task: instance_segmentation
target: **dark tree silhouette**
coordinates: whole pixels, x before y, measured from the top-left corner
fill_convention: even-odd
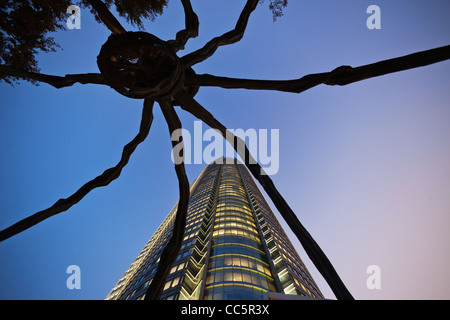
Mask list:
[[[262,186],[301,243],[311,260],[325,279],[338,299],[353,299],[334,268],[320,247],[299,220],[275,186],[271,179],[254,159],[242,140],[235,136],[210,113],[193,98],[200,86],[212,86],[264,90],[273,90],[300,93],[320,84],[333,85],[343,85],[395,72],[428,65],[450,58],[450,45],[357,67],[342,66],[328,72],[306,75],[298,79],[281,81],[227,78],[207,74],[197,75],[191,67],[212,56],[219,47],[237,42],[243,37],[250,16],[260,1],[247,0],[234,29],[210,40],[202,48],[178,58],[176,53],[183,49],[188,39],[198,36],[199,22],[189,0],[181,0],[185,14],[185,28],[177,33],[174,40],[164,41],[149,33],[143,32],[127,32],[108,8],[114,1],[86,0],[99,18],[112,33],[102,48],[96,60],[101,73],[69,74],[62,77],[37,73],[35,60],[29,59],[29,64],[12,63],[15,52],[3,50],[0,68],[2,79],[23,79],[50,84],[56,88],[63,88],[77,83],[106,85],[129,98],[144,99],[144,104],[140,129],[136,137],[124,147],[121,159],[118,164],[84,185],[70,197],[58,200],[54,205],[14,224],[0,232],[0,240],[4,240],[52,216],[67,210],[95,188],[107,185],[118,177],[135,149],[147,136],[153,119],[152,110],[155,101],[161,106],[170,133],[182,126],[173,106],[179,106],[219,132],[235,149],[253,176]],[[180,195],[172,237],[162,253],[157,271],[145,295],[145,299],[160,299],[166,277],[179,251],[184,233],[189,195],[189,185],[183,162],[175,165]],[[126,17],[129,22],[141,26],[143,18],[152,18],[161,12],[167,1],[150,1],[140,7],[130,6],[131,1],[116,1],[114,3],[120,15]],[[49,49],[54,45],[51,39],[38,37],[30,46],[30,57],[36,48]],[[271,0],[269,6],[275,19],[280,16],[288,1],[282,0]],[[47,18],[53,21],[58,17],[56,13]],[[40,34],[54,30],[47,26]]]
[[[39,72],[38,63],[36,56],[39,51],[46,52],[55,52],[59,46],[49,34],[58,30],[65,28],[66,11],[69,5],[74,4],[78,5],[82,8],[88,8],[98,22],[107,25],[113,33],[125,33],[126,31],[111,13],[109,9],[114,7],[118,14],[128,22],[142,30],[144,20],[154,20],[158,15],[162,14],[168,3],[168,0],[148,0],[144,1],[126,0],[80,0],[76,1],[66,0],[16,0],[14,1],[0,1],[0,51],[0,64],[18,70],[32,72]],[[172,41],[175,51],[182,49],[188,38],[197,36],[198,26],[198,20],[189,2],[182,1],[187,16],[186,29],[179,32],[176,37],[176,41]],[[12,74],[6,71],[0,73],[0,80],[9,84],[18,83],[20,79],[28,80],[37,85],[41,81],[20,73]],[[269,7],[273,14],[274,20],[282,15],[282,10],[287,4],[287,0],[270,0]]]
[[[49,1],[43,1],[38,5],[30,5],[29,1],[25,0],[19,0],[17,1],[0,1],[0,43],[0,63],[14,68],[29,71],[38,72],[37,62],[35,57],[39,50],[45,52],[56,51],[55,47],[58,47],[53,38],[48,36],[47,34],[63,28],[61,22],[66,15],[65,13],[67,8],[70,4],[69,0],[58,1],[58,4],[53,4]],[[16,82],[21,76],[6,76],[2,73],[0,79],[10,84]],[[33,83],[36,80],[31,79]],[[27,23],[24,22],[26,18]]]
[[[56,1],[48,0],[16,0],[14,1],[0,1],[0,48],[0,63],[15,69],[32,72],[39,72],[36,55],[39,51],[48,52],[55,52],[59,46],[49,34],[65,27],[66,11],[69,6],[74,3],[82,7],[89,7],[98,22],[108,21],[115,19],[108,9],[114,4],[116,11],[130,23],[142,28],[144,19],[153,19],[162,12],[167,5],[167,0],[149,0],[145,1],[123,0],[108,0],[104,3],[99,0],[83,0],[79,1],[61,0]],[[0,79],[10,84],[18,81],[23,76],[0,73]],[[25,79],[30,80],[35,84],[39,81],[25,77]],[[126,30],[116,23],[123,33]]]

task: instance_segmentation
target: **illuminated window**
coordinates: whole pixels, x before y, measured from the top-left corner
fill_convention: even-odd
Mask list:
[[[170,288],[174,287],[178,285],[180,281],[180,277],[176,277],[176,278],[169,280],[166,282],[163,290],[166,290]]]

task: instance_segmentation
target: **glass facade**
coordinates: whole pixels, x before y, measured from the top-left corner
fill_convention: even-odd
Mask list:
[[[166,281],[161,299],[174,300],[204,299],[206,300],[247,299],[251,300],[268,299],[271,292],[323,298],[321,293],[244,165],[225,159],[223,164],[213,163],[207,166],[196,181],[192,184],[184,239],[178,256]],[[156,271],[160,255],[171,234],[177,206],[175,206],[137,257],[105,299],[142,299]]]
[[[243,184],[237,166],[231,165],[225,165],[222,170],[220,180],[214,226],[213,230],[204,297],[205,300],[240,299],[263,299],[263,293],[269,291],[276,292],[272,273],[260,239],[253,213]]]

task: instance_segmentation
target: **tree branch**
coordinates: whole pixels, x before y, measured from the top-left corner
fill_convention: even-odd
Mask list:
[[[148,134],[153,120],[153,115],[152,111],[153,107],[153,101],[145,99],[144,104],[141,123],[139,132],[134,139],[123,148],[121,159],[116,166],[108,169],[94,179],[85,184],[72,195],[65,199],[58,200],[54,205],[49,208],[36,213],[35,214],[24,219],[5,229],[0,232],[0,242],[29,228],[50,217],[65,211],[77,203],[92,190],[98,187],[106,186],[111,182],[120,176],[122,170],[128,162],[132,154],[140,143],[144,141]]]
[[[97,12],[99,17],[102,21],[108,28],[111,32],[115,34],[119,34],[126,33],[126,31],[123,27],[119,22],[109,10],[105,4],[100,0],[87,0],[87,2],[91,4],[91,5]]]
[[[234,88],[264,90],[274,90],[287,92],[300,93],[320,84],[332,85],[338,85],[342,86],[359,81],[392,73],[428,65],[450,59],[450,45],[415,53],[354,68],[350,66],[342,66],[337,68],[330,72],[313,74],[307,75],[301,78],[292,80],[260,80],[219,77],[207,74],[200,75],[192,74],[187,74],[185,81],[186,85],[197,86],[217,86],[225,88]]]
[[[248,0],[238,20],[234,29],[218,37],[216,37],[211,40],[202,48],[184,56],[181,60],[186,69],[193,65],[202,61],[213,55],[219,46],[227,45],[232,44],[239,41],[243,37],[250,15],[255,9],[259,1],[260,0]]]
[[[316,242],[305,228],[300,222],[295,214],[282,196],[278,191],[269,176],[265,175],[260,165],[252,158],[248,149],[240,138],[231,133],[204,108],[196,101],[184,92],[179,92],[176,96],[177,101],[183,109],[189,112],[217,131],[230,143],[231,143],[239,155],[244,161],[246,166],[255,178],[262,186],[273,202],[278,210],[301,243],[309,257],[319,271],[325,279],[338,299],[354,299],[345,286],[329,260]],[[244,150],[238,147],[239,143],[244,144],[245,148]]]
[[[63,77],[59,76],[50,75],[22,70],[14,69],[9,67],[5,65],[0,65],[0,73],[5,75],[24,79],[29,80],[33,80],[49,84],[58,89],[61,88],[71,86],[76,83],[87,84],[98,84],[107,85],[107,84],[102,75],[98,73],[74,74],[68,74]]]
[[[145,294],[145,300],[159,300],[163,291],[166,280],[172,266],[175,261],[180,249],[184,236],[189,198],[190,197],[189,182],[185,171],[184,160],[184,153],[181,163],[175,164],[175,168],[179,184],[179,190],[180,198],[178,203],[176,215],[171,238],[162,252],[156,273],[152,281]],[[171,137],[174,131],[181,128],[181,123],[172,105],[169,101],[163,100],[165,101],[158,101],[165,118],[168,125]],[[182,136],[179,142],[172,141],[173,148],[177,144],[182,142]]]
[[[190,0],[181,0],[184,9],[185,15],[185,29],[179,31],[176,35],[176,39],[167,41],[171,45],[175,52],[183,49],[187,42],[189,38],[194,38],[198,36],[199,26],[199,21],[197,16],[193,10],[191,4]]]

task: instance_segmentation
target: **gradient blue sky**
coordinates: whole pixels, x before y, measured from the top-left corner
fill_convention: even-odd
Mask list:
[[[319,86],[301,94],[209,88],[202,88],[195,98],[229,128],[280,129],[280,170],[271,178],[300,219],[329,257],[349,289],[357,299],[450,299],[450,293],[450,160],[450,62],[446,62],[368,80],[343,87]],[[119,178],[107,187],[96,189],[70,210],[0,243],[0,299],[103,299],[134,259],[178,199],[178,184],[170,157],[171,145],[166,125],[159,107],[155,105],[154,120],[149,136],[138,148]],[[37,87],[23,83],[13,88],[4,84],[0,85],[0,212],[0,229],[4,228],[72,194],[82,185],[119,161],[122,149],[138,132],[143,101],[125,98],[108,87],[92,85],[78,85],[58,90],[46,84]],[[340,65],[356,66],[450,44],[450,3],[446,0],[425,1],[291,0],[282,17],[275,24],[265,2],[252,14],[245,36],[239,43],[219,48],[213,57],[193,68],[198,73],[264,79],[294,79],[310,73],[329,71]],[[97,72],[96,56],[109,34],[106,27],[95,22],[87,9],[82,11],[81,30],[61,30],[54,36],[64,50],[39,56],[41,72],[51,74]],[[200,33],[179,55],[194,51],[213,37],[232,29],[246,1],[193,1],[192,5],[200,20]],[[180,1],[171,0],[163,16],[145,24],[145,29],[166,41],[185,25]],[[326,297],[335,297],[288,229],[284,227]],[[73,263],[81,267],[81,290],[68,290],[66,268]],[[381,7],[381,30],[368,30],[366,9],[371,3]],[[368,265],[378,265],[381,270],[381,290],[369,290],[366,285]],[[178,109],[184,128],[192,131],[195,118]],[[187,165],[188,178],[193,182],[205,165]],[[129,31],[133,29],[120,19]]]

